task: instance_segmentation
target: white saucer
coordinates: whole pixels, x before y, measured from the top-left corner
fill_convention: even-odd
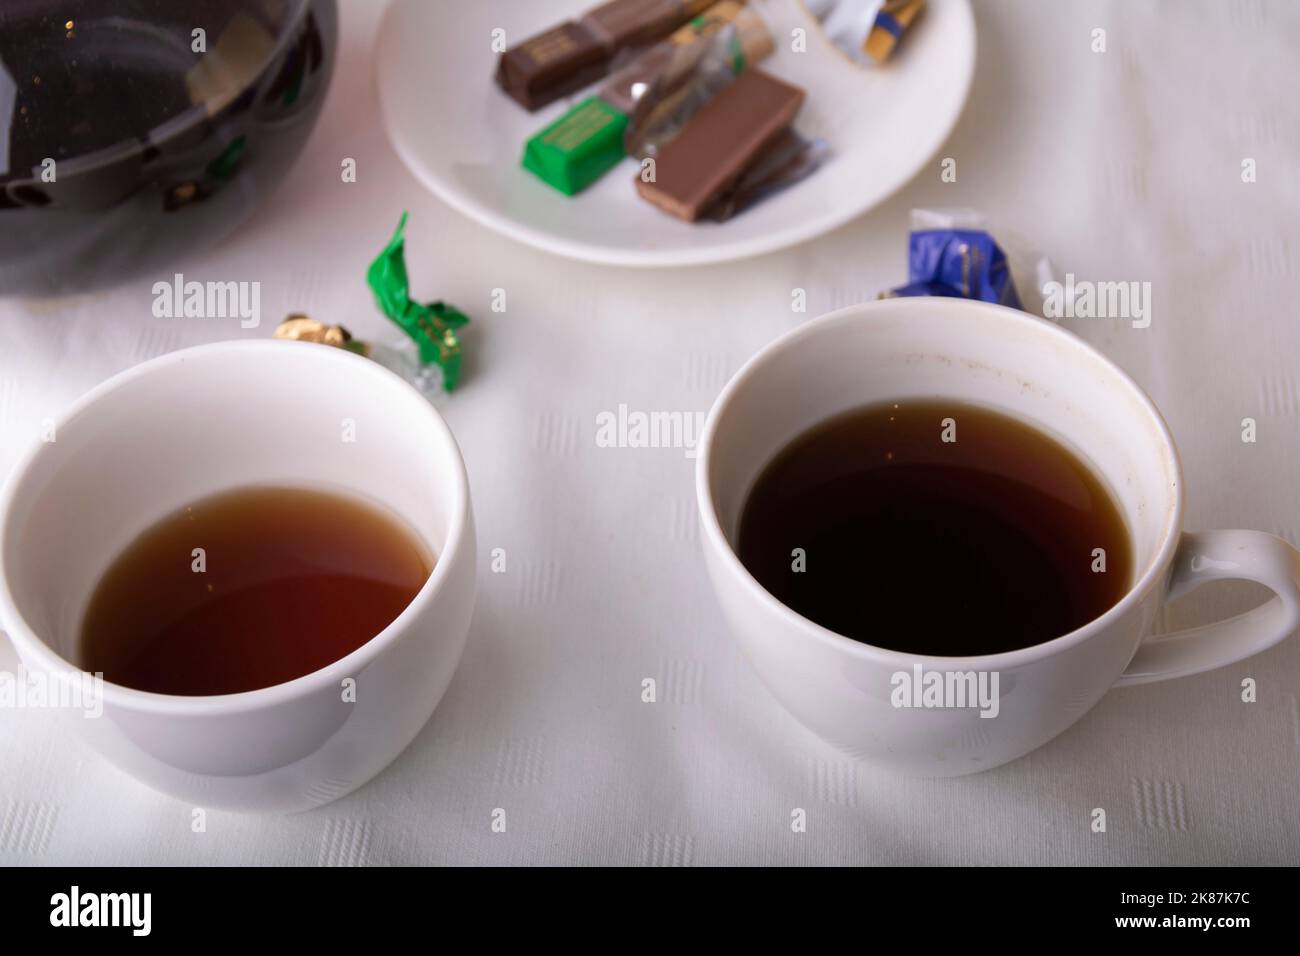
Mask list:
[[[393,0],[381,25],[376,47],[378,86],[386,128],[401,159],[430,190],[462,213],[514,239],[560,255],[607,264],[646,267],[693,265],[739,259],[788,247],[828,232],[881,203],[923,168],[947,138],[965,103],[975,67],[975,28],[969,0],[933,0],[904,39],[894,61],[882,68],[856,67],[829,45],[797,0],[749,0],[773,30],[778,49],[761,67],[808,90],[808,100],[795,124],[800,133],[827,138],[834,155],[816,174],[726,223],[687,224],[666,215],[637,196],[633,183],[638,167],[629,159],[579,196],[566,198],[520,167],[525,140],[562,113],[591,89],[531,114],[507,97],[493,81],[497,56],[490,47],[494,28],[503,28],[511,44],[595,6],[595,0]],[[792,51],[792,30],[807,29],[807,52]]]

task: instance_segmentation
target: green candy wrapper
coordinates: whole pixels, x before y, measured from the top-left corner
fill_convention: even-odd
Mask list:
[[[589,186],[625,158],[624,135],[628,122],[627,116],[601,98],[592,96],[526,142],[523,166],[547,183],[566,195],[572,196]]]
[[[404,232],[409,213],[403,212],[393,237],[368,268],[367,282],[374,294],[378,308],[404,331],[417,345],[421,364],[437,364],[442,369],[444,389],[450,393],[458,383],[461,367],[461,346],[455,331],[471,321],[465,314],[443,302],[419,303],[411,299],[404,254]]]

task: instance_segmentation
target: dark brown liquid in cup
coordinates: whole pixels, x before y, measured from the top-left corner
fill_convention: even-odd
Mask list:
[[[113,562],[92,596],[83,626],[80,664],[87,671],[104,673],[105,680],[140,690],[179,695],[216,695],[260,689],[301,677],[337,661],[371,640],[400,615],[427,580],[435,560],[419,537],[395,517],[360,500],[326,491],[279,487],[250,487],[220,493],[173,513],[144,532]],[[201,549],[205,570],[196,571],[196,549]]]
[[[782,450],[759,476],[743,509],[737,549],[741,561],[767,590],[792,610],[841,635],[886,649],[943,656],[983,655],[1019,649],[1059,637],[1100,616],[1122,598],[1132,584],[1133,554],[1127,526],[1111,493],[1086,462],[1051,436],[1001,413],[963,403],[929,399],[876,405],[848,412],[811,429]],[[953,419],[956,441],[944,442],[944,419]],[[1097,571],[1096,548],[1104,551],[1104,572]],[[805,570],[798,570],[796,549],[802,549]]]

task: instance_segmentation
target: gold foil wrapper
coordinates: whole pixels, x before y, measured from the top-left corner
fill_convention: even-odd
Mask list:
[[[341,348],[367,356],[370,350],[366,344],[353,339],[351,333],[341,325],[327,325],[301,313],[288,316],[274,331],[273,337],[277,339],[310,342]]]

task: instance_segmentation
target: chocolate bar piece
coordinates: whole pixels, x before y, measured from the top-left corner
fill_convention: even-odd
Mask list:
[[[682,0],[612,0],[586,14],[580,21],[614,50],[643,46],[657,42],[670,34],[688,18],[700,12],[711,3],[687,3]]]
[[[620,51],[657,42],[710,5],[713,0],[611,0],[587,13],[577,21],[568,21],[509,49],[501,55],[495,79],[503,90],[527,109],[536,110],[603,77]]]
[[[764,148],[780,136],[801,108],[805,95],[803,90],[784,82],[759,69],[747,70],[696,114],[680,135],[665,145],[654,162],[652,182],[643,172],[635,181],[640,195],[670,214],[691,222],[696,221],[712,202],[735,183]]]
[[[505,92],[526,108],[532,111],[592,83],[606,74],[611,53],[595,33],[578,23],[566,22],[506,51],[500,59],[496,76],[497,82]]]

